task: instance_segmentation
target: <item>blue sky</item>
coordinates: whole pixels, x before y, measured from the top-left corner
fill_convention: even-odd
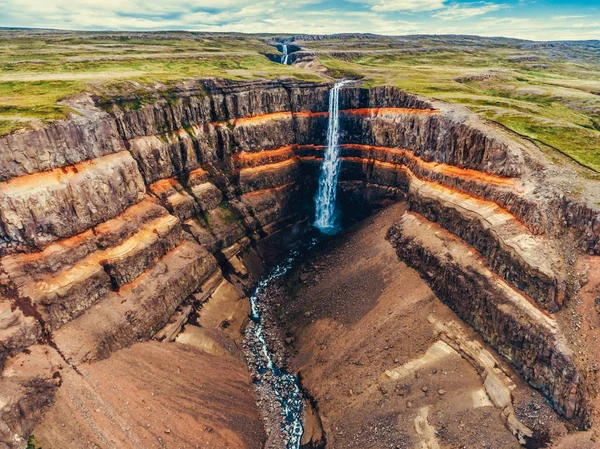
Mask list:
[[[76,0],[2,0],[3,5],[0,11],[0,26],[54,28],[88,30],[154,30],[175,29],[201,31],[231,31],[253,33],[310,33],[325,34],[345,32],[365,32],[394,35],[413,34],[474,34],[486,36],[501,36],[540,40],[577,39],[600,39],[600,0],[495,0],[473,1],[441,0],[242,0]]]

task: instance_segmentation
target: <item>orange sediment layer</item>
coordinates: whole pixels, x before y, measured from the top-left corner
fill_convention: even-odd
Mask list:
[[[201,168],[199,168],[189,172],[188,177],[188,182],[190,185],[198,183],[204,182],[208,179],[209,175],[208,171],[205,170]]]
[[[431,115],[437,115],[441,111],[434,109],[400,108],[383,107],[381,108],[362,108],[342,110],[339,112],[343,115],[369,116],[374,115],[391,115],[408,114]]]
[[[6,269],[6,270],[11,272],[17,267],[50,257],[54,254],[69,251],[76,248],[86,241],[94,238],[94,233],[93,229],[89,229],[76,235],[59,241],[50,245],[40,252],[10,255],[2,258],[2,264]]]
[[[290,182],[276,187],[268,188],[245,193],[240,196],[245,197],[253,197],[275,192],[280,191],[286,189],[295,185],[295,182]]]
[[[193,200],[193,199],[175,178],[168,178],[161,180],[154,183],[149,186],[150,191],[156,196],[165,200],[173,207],[180,205]]]
[[[103,264],[112,263],[123,260],[127,255],[147,246],[152,243],[171,230],[179,223],[176,217],[169,215],[165,215],[154,220],[142,226],[140,230],[118,246],[95,252],[65,271],[44,281],[37,282],[27,288],[26,294],[30,296],[36,296],[34,293],[48,294],[59,293],[78,281],[85,279],[103,270]]]
[[[292,112],[287,111],[285,112],[280,112],[260,115],[249,117],[240,118],[231,120],[228,122],[237,126],[244,126],[250,124],[255,124],[262,123],[273,120],[283,120],[287,119],[292,118]]]
[[[290,158],[294,157],[293,146],[291,145],[286,146],[271,150],[264,150],[256,152],[242,152],[234,154],[234,160],[238,166],[245,166],[242,168],[248,168],[254,166],[261,161],[267,159],[285,156],[290,156]]]
[[[157,263],[164,261],[167,265],[169,260],[179,257],[186,261],[199,260],[195,257],[191,257],[191,255],[185,253],[193,251],[195,256],[204,256],[196,252],[201,248],[197,243],[187,240],[183,240],[179,245],[167,251]],[[120,287],[118,291],[119,295],[124,296],[134,290],[137,286],[142,285],[146,282],[149,276],[152,275],[152,271],[155,265],[148,268],[131,282]],[[171,273],[172,276],[181,276],[177,270],[168,270],[167,273]]]
[[[147,194],[142,201],[126,209],[123,213],[112,219],[98,225],[94,229],[95,235],[100,235],[117,230],[125,224],[126,224],[139,218],[136,217],[143,217],[147,214],[154,214],[167,215],[168,213],[165,209],[158,205],[156,200]]]
[[[97,166],[117,164],[124,160],[132,160],[130,152],[125,150],[117,153],[111,154],[86,161],[73,165],[44,172],[41,172],[22,176],[0,183],[0,194],[9,192],[13,193],[30,191],[38,189],[42,190],[67,184],[74,178],[78,176],[83,176],[84,173],[92,171]]]
[[[293,113],[290,111],[286,111],[282,112],[278,112],[234,119],[224,122],[214,122],[213,125],[216,126],[225,126],[227,125],[242,126],[260,124],[265,123],[271,121],[276,121],[290,119],[293,117]]]
[[[417,182],[422,185],[426,185],[432,189],[445,194],[457,196],[474,204],[480,209],[490,210],[501,217],[501,221],[508,222],[508,221],[512,222],[520,228],[521,232],[528,234],[529,232],[524,224],[515,216],[495,202],[481,198],[454,188],[436,182],[423,179],[417,176],[407,167],[404,168],[411,178],[412,182]],[[387,168],[391,168],[398,164],[384,163],[378,163]]]
[[[174,178],[167,178],[161,180],[154,183],[149,186],[151,191],[157,196],[161,195],[165,193],[171,193],[177,189],[177,187],[181,187],[178,181]]]
[[[218,126],[222,126],[228,124],[238,126],[257,124],[264,123],[273,120],[282,120],[294,118],[321,117],[328,117],[328,112],[321,112],[301,111],[297,112],[285,111],[279,112],[271,113],[233,119],[226,122],[214,122],[213,125]],[[385,108],[363,108],[340,110],[340,114],[345,115],[365,116],[376,115],[410,114],[431,115],[439,114],[440,110],[430,109],[402,108],[396,108],[389,107]]]
[[[295,112],[293,113],[293,117],[305,118],[308,117],[328,117],[329,115],[330,114],[326,111],[322,112],[300,111],[299,112]]]
[[[461,196],[467,198],[472,202],[482,208],[494,209],[498,213],[503,215],[505,221],[510,221],[520,227],[523,233],[529,233],[527,226],[523,221],[498,204],[487,199],[476,196],[458,189],[419,177],[408,167],[404,165],[388,162],[383,162],[374,160],[373,164],[380,167],[393,170],[406,172],[409,176],[412,182],[416,181],[425,184],[438,191]],[[365,159],[357,157],[352,158],[341,158],[344,160],[360,163],[364,163]]]
[[[285,111],[277,112],[233,119],[225,122],[214,122],[213,125],[218,126],[230,125],[239,126],[252,125],[265,123],[270,121],[274,121],[290,119],[297,117],[305,118],[306,117],[327,117],[329,112],[319,112],[303,111],[299,112]]]
[[[341,160],[360,164],[370,163],[375,166],[391,170],[405,172],[410,178],[412,182],[416,181],[428,185],[437,190],[462,196],[467,198],[478,205],[483,208],[492,208],[503,214],[506,220],[512,221],[520,227],[525,234],[529,232],[526,224],[520,219],[498,204],[487,199],[475,196],[470,193],[419,177],[407,166],[399,163],[385,162],[374,159],[369,159],[358,157],[342,157]],[[301,160],[321,160],[322,158],[314,156],[300,157]]]
[[[296,157],[295,157],[279,162],[269,164],[260,166],[254,167],[245,168],[240,171],[240,176],[251,174],[254,174],[271,171],[282,169],[292,165],[297,164],[300,160]]]
[[[362,151],[372,151],[392,155],[397,155],[408,159],[415,164],[432,172],[494,185],[514,187],[517,183],[517,179],[513,178],[508,178],[486,173],[472,169],[468,169],[442,163],[425,161],[417,156],[409,150],[400,148],[393,148],[356,144],[344,144],[340,147]],[[265,150],[251,153],[247,152],[237,153],[234,157],[235,160],[240,162],[240,165],[253,165],[265,159],[281,156],[290,155],[293,150],[303,147],[318,150],[322,150],[326,147],[318,145],[289,145],[272,150]],[[364,161],[372,160],[365,158],[346,158],[344,160],[360,159]],[[246,167],[245,170],[260,167]],[[273,163],[265,166],[265,167],[273,165],[278,163]]]
[[[555,315],[549,312],[538,304],[535,300],[528,295],[511,284],[505,279],[491,270],[484,256],[476,249],[463,240],[461,238],[450,232],[437,223],[430,221],[418,213],[410,210],[409,214],[415,217],[424,224],[429,226],[439,234],[443,234],[444,238],[449,239],[460,245],[466,246],[473,254],[475,259],[485,268],[487,273],[495,280],[498,281],[498,285],[506,288],[515,294],[525,299],[528,304],[544,315],[544,316],[553,320],[555,319]],[[553,322],[548,324],[554,326]]]
[[[63,252],[67,252],[75,249],[86,241],[96,238],[101,238],[109,233],[117,231],[126,223],[134,220],[139,217],[152,213],[152,209],[159,208],[147,195],[144,200],[128,208],[120,215],[72,237],[63,239],[51,244],[40,252],[10,255],[2,258],[2,264],[9,273],[20,270],[22,266],[52,257],[54,255]],[[167,214],[167,211],[161,208],[163,216]]]
[[[482,172],[474,169],[467,169],[442,163],[425,161],[417,156],[409,150],[400,148],[393,148],[356,144],[344,144],[339,147],[364,151],[373,151],[388,154],[402,156],[411,160],[414,164],[424,168],[433,172],[475,181],[502,186],[516,186],[517,180],[513,178],[507,178]],[[305,145],[304,147],[320,150],[326,148],[323,146],[311,146]],[[341,158],[346,160],[355,159],[360,159],[363,161],[370,161],[373,159],[363,158]]]

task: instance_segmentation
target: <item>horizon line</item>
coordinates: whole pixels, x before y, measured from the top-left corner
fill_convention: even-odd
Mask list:
[[[330,37],[350,35],[358,36],[392,38],[415,37],[454,37],[458,36],[465,37],[471,37],[483,39],[500,39],[513,40],[527,42],[543,42],[550,43],[573,42],[600,42],[600,39],[571,39],[539,40],[502,36],[485,36],[474,34],[432,34],[422,33],[392,34],[384,34],[365,32],[313,33],[297,32],[283,33],[246,33],[239,31],[208,31],[185,29],[138,29],[134,30],[126,29],[87,29],[83,30],[62,28],[20,27],[0,26],[0,32],[9,30],[24,31],[30,30],[81,33],[153,33],[157,34],[162,33],[200,33],[210,35],[230,35],[287,37],[304,36],[325,36]]]

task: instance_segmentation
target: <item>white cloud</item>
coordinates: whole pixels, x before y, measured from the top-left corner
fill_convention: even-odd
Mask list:
[[[588,16],[582,15],[564,15],[562,16],[553,16],[552,19],[557,20],[563,20],[576,19],[585,18]]]
[[[432,15],[435,17],[445,21],[452,20],[460,20],[467,19],[492,12],[496,11],[505,7],[504,5],[491,3],[482,3],[477,6],[466,6],[459,4],[454,4],[445,9]]]
[[[584,22],[585,26],[579,27],[568,22],[552,21],[545,19],[538,19],[518,17],[506,17],[502,18],[490,17],[480,19],[479,23],[473,26],[474,33],[484,36],[501,36],[516,37],[525,39],[545,41],[552,40],[574,40],[597,39],[600,34],[600,23],[596,22]]]
[[[373,5],[371,9],[376,12],[393,12],[398,11],[417,12],[432,11],[440,9],[444,7],[445,0],[378,0]],[[374,2],[369,2],[367,3],[371,4]]]
[[[412,0],[353,0],[354,8],[342,10],[334,8],[325,0],[194,0],[78,0],[1,0],[0,22],[4,26],[13,26],[76,29],[152,30],[181,29],[200,31],[260,33],[299,33],[326,34],[349,32],[399,35],[403,34],[450,33],[476,34],[488,36],[502,36],[544,40],[565,39],[597,39],[600,34],[600,15],[579,16],[493,17],[495,12],[508,7],[504,4],[484,0],[473,3],[461,3],[457,0]],[[520,7],[513,3],[511,11]]]
[[[64,0],[5,0],[0,15],[3,25],[14,26],[80,29],[152,30],[161,29],[204,29],[216,26],[224,26],[241,22],[258,22],[278,14],[287,12],[293,15],[299,8],[319,3],[323,0],[269,0],[256,2],[252,0],[197,0],[191,6],[189,0],[80,0],[76,5],[66,6]],[[236,31],[247,31],[239,26]],[[270,31],[263,26],[262,32]]]
[[[572,25],[573,28],[595,28],[600,30],[600,22],[588,22],[586,23],[577,23]],[[598,36],[599,35],[595,36],[598,37]]]

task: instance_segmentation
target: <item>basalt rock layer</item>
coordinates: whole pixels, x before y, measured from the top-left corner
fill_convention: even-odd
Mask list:
[[[193,305],[216,288],[214,278],[223,270],[245,275],[238,262],[247,246],[311,215],[314,186],[326,136],[329,84],[306,83],[294,80],[234,82],[204,80],[146,89],[142,103],[135,85],[78,100],[79,116],[41,129],[16,133],[0,138],[0,295],[0,364],[10,366],[19,353],[37,342],[61,360],[65,370],[109,358],[114,351],[153,337],[183,304]],[[564,196],[559,181],[567,170],[545,163],[540,151],[487,124],[461,107],[426,100],[390,87],[364,88],[346,87],[340,94],[342,159],[341,200],[372,207],[406,197],[412,209],[454,235],[453,245],[477,256],[478,268],[450,260],[442,247],[432,248],[409,232],[408,217],[389,234],[400,255],[424,274],[441,297],[501,353],[507,356],[528,381],[546,395],[559,412],[582,428],[589,425],[592,415],[587,366],[576,357],[558,322],[548,314],[559,313],[578,291],[572,260],[582,253],[600,254],[600,211],[593,188],[577,195]],[[8,447],[21,447],[40,414],[21,413],[8,402],[12,418],[0,431]],[[452,289],[450,279],[440,274],[447,265],[461,282]],[[51,400],[57,386],[49,382],[39,407]],[[34,372],[22,385],[49,380]],[[527,313],[511,307],[516,297]]]

